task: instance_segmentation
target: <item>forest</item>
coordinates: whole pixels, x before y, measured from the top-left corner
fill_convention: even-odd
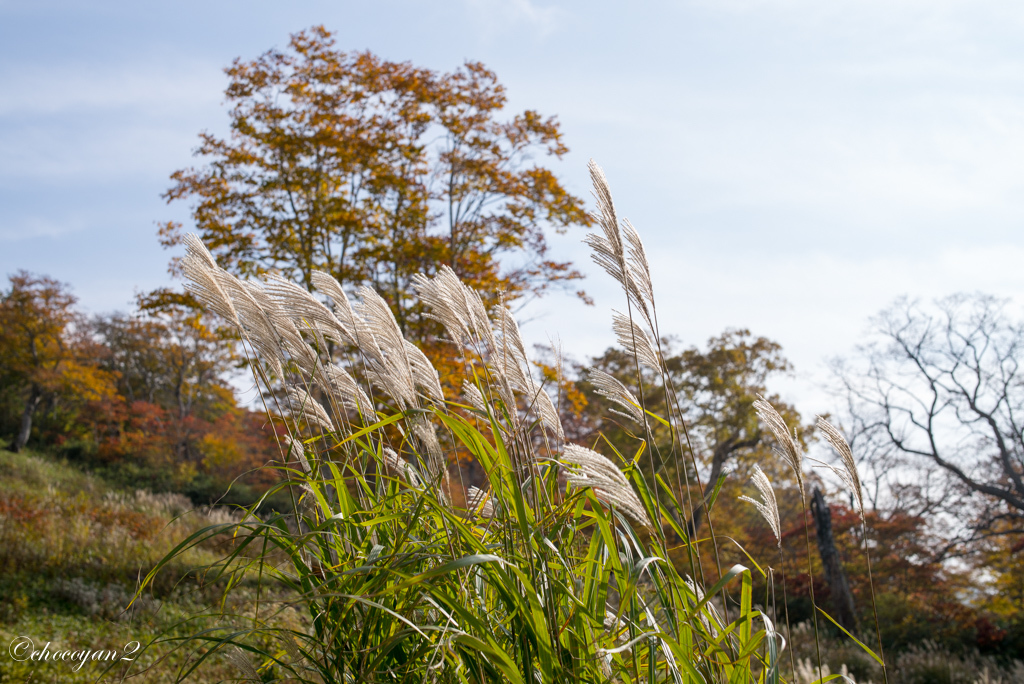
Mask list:
[[[1024,323],[1005,300],[983,294],[958,294],[930,302],[898,297],[873,319],[855,354],[831,363],[834,411],[803,416],[777,387],[795,371],[780,344],[749,329],[729,328],[703,341],[682,340],[657,311],[659,273],[651,270],[641,235],[612,199],[614,185],[592,161],[593,198],[573,195],[547,163],[569,153],[558,118],[531,110],[510,113],[505,88],[484,64],[469,61],[448,74],[339,48],[329,30],[316,26],[292,36],[288,46],[227,67],[228,136],[202,133],[193,166],[172,172],[164,200],[188,208],[192,223],[161,222],[157,234],[180,286],[139,294],[133,311],[87,315],[58,273],[13,272],[0,296],[0,636],[139,650],[131,660],[92,660],[79,669],[19,659],[0,659],[0,681],[81,681],[508,682],[944,682],[1024,682]],[[559,290],[591,304],[579,266],[552,257],[552,233],[585,239],[600,274],[622,287],[610,327],[618,343],[593,358],[550,344],[526,348],[515,317],[524,304]]]

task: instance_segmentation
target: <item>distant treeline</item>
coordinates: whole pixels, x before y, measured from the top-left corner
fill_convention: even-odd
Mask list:
[[[265,415],[241,406],[229,381],[239,364],[232,347],[202,315],[182,306],[164,306],[158,311],[139,311],[89,317],[80,312],[68,286],[51,278],[22,272],[11,277],[0,301],[0,436],[13,452],[29,446],[58,453],[104,471],[125,485],[184,492],[198,501],[212,501],[227,494],[227,501],[248,501],[275,476],[256,469],[280,453]],[[247,472],[254,471],[230,488],[234,479]]]

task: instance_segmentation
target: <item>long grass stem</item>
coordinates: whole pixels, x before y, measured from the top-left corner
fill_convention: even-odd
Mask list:
[[[816,658],[819,676],[819,680],[823,679],[823,670],[822,666],[817,615],[817,606],[815,598],[813,585],[814,581],[811,550],[807,520],[808,520],[808,513],[803,492],[801,492],[802,521],[805,539],[807,555],[808,577],[808,584],[812,606],[812,614],[815,645]]]

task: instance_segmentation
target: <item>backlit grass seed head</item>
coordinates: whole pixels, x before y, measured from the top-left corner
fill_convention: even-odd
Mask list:
[[[518,325],[510,310],[504,305],[494,307],[492,314],[495,321],[495,325],[500,334],[498,341],[499,346],[493,354],[494,361],[499,364],[503,372],[520,391],[527,392],[531,389],[531,382],[528,359]]]
[[[589,487],[593,489],[597,499],[606,505],[615,507],[635,523],[648,530],[654,529],[640,501],[622,471],[604,456],[592,450],[573,444],[565,444],[560,462],[568,468],[567,479],[568,483],[577,487]]]
[[[304,389],[292,387],[288,388],[289,408],[294,419],[304,419],[312,432],[316,435],[316,427],[327,434],[335,430],[333,423],[323,407],[310,395]]]
[[[823,418],[819,416],[816,423],[826,440],[840,456],[841,462],[841,467],[837,467],[831,464],[821,464],[837,475],[854,497],[858,512],[863,522],[864,516],[863,491],[856,464],[850,446],[839,430]]]
[[[621,236],[618,219],[607,180],[601,167],[592,158],[588,166],[593,186],[593,192],[598,210],[591,215],[602,231],[589,234],[583,241],[593,249],[592,260],[617,281],[626,288],[629,281],[626,266],[625,252]]]
[[[383,359],[377,362],[375,378],[381,390],[388,394],[398,402],[403,409],[411,406],[418,407],[415,382],[411,363],[407,353],[406,342],[389,307],[382,297],[369,287],[363,286],[358,291],[360,302],[356,308],[366,322],[369,330],[383,354]]]
[[[406,354],[411,370],[414,384],[423,394],[428,399],[439,404],[444,402],[444,397],[438,373],[424,353],[414,344],[406,340],[405,344]]]
[[[348,342],[358,346],[358,342],[355,337],[355,316],[347,295],[339,283],[334,277],[323,271],[312,271],[311,276],[312,283],[317,290],[331,299],[334,313],[340,324],[342,329],[349,337]]]
[[[261,359],[278,378],[284,375],[279,357],[281,353],[279,343],[280,337],[275,330],[273,323],[261,304],[241,281],[217,266],[208,251],[197,236],[191,234],[185,237],[187,253],[183,263],[183,270],[187,280],[186,287],[206,307],[236,327],[257,352]]]
[[[242,676],[242,681],[258,682],[262,680],[255,666],[253,665],[248,656],[243,650],[237,647],[231,647],[226,650],[228,660],[234,665]]]
[[[771,528],[781,549],[781,529],[780,516],[774,491],[768,478],[758,465],[754,465],[754,471],[751,480],[760,493],[762,501],[757,501],[747,496],[740,496],[739,499],[753,504]]]
[[[412,285],[428,308],[427,316],[442,323],[456,344],[462,344],[465,338],[483,343],[486,348],[478,351],[487,352],[493,351],[497,346],[493,334],[491,322],[479,293],[472,288],[464,284],[448,266],[443,265],[434,277],[429,277],[421,273],[414,276]]]
[[[539,384],[534,384],[531,389],[531,396],[533,400],[532,409],[546,429],[552,434],[559,443],[564,440],[564,434],[562,425],[558,413],[550,396]]]
[[[384,356],[366,321],[355,312],[348,297],[337,280],[328,274],[320,271],[313,271],[312,280],[317,290],[326,295],[332,300],[334,313],[341,324],[343,332],[348,335],[348,342],[356,346],[361,354],[369,360],[383,364]]]
[[[441,323],[456,344],[461,344],[465,338],[472,338],[471,321],[473,317],[466,298],[462,283],[448,266],[444,265],[433,278],[421,273],[413,276],[413,286],[422,301],[428,308],[426,316]]]
[[[479,388],[468,380],[463,380],[462,393],[468,404],[481,413],[487,413],[487,407],[483,396]]]
[[[587,372],[587,378],[595,388],[598,394],[605,397],[623,409],[621,412],[612,408],[613,412],[628,418],[642,425],[645,423],[645,416],[638,400],[619,380],[607,373],[597,368],[590,368]]]
[[[602,231],[588,234],[583,242],[592,248],[591,259],[623,286],[628,298],[634,303],[650,326],[652,321],[647,301],[653,303],[653,293],[646,254],[638,234],[632,224],[618,219],[608,182],[601,168],[594,160],[590,160],[589,167],[597,209],[591,216]]]
[[[293,460],[297,462],[302,470],[308,476],[311,472],[311,467],[305,453],[304,443],[287,434],[282,436],[282,444],[289,462]]]
[[[425,399],[440,403],[444,400],[438,374],[421,350],[404,338],[389,306],[374,290],[364,286],[359,291],[361,301],[358,309],[365,321],[367,330],[371,334],[382,357],[369,359],[377,365],[375,376],[381,389],[394,398],[404,407],[419,407],[418,390]]]
[[[487,493],[474,486],[470,486],[467,490],[467,495],[466,500],[468,509],[483,518],[494,518],[494,508],[491,496]]]
[[[759,417],[768,427],[773,434],[780,447],[775,450],[780,456],[793,470],[803,497],[804,483],[802,468],[802,455],[785,421],[773,406],[760,395],[753,405]]]
[[[303,288],[277,275],[272,274],[267,277],[265,287],[268,295],[277,301],[281,309],[300,327],[315,327],[323,334],[329,337],[339,344],[347,344],[350,339],[341,322],[332,311]]]
[[[364,423],[368,425],[376,422],[376,414],[372,402],[352,376],[344,369],[333,363],[323,364],[323,373],[330,388],[332,397],[341,405],[348,409],[359,413]]]
[[[620,345],[631,355],[635,356],[640,363],[657,372],[661,370],[660,358],[650,338],[639,324],[620,312],[613,310],[613,330]]]
[[[383,463],[385,471],[389,476],[394,477],[403,481],[412,486],[418,486],[420,483],[419,477],[413,468],[406,460],[402,458],[393,450],[387,447],[383,447]]]
[[[635,291],[633,299],[639,310],[650,327],[654,329],[650,308],[654,302],[653,284],[648,260],[644,246],[638,232],[628,219],[623,219],[621,231],[627,246],[627,268],[630,275],[630,281]]]
[[[427,469],[431,479],[435,479],[443,473],[445,462],[442,448],[437,437],[434,425],[427,419],[422,416],[417,416],[411,419],[412,425],[412,431],[426,452],[426,461]]]
[[[184,239],[186,254],[182,262],[182,269],[187,279],[186,288],[207,308],[228,321],[237,324],[238,318],[230,298],[218,282],[217,272],[220,270],[211,254],[199,238],[193,234],[187,234]]]

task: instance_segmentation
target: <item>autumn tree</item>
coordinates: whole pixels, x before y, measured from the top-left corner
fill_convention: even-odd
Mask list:
[[[387,297],[404,332],[420,339],[431,322],[419,314],[410,278],[418,272],[431,274],[444,263],[468,283],[490,296],[502,289],[507,300],[536,295],[583,277],[568,263],[549,259],[546,232],[590,223],[581,199],[569,193],[550,170],[533,158],[539,154],[559,158],[567,152],[557,120],[531,110],[504,117],[507,97],[495,74],[474,61],[448,74],[385,60],[368,52],[339,51],[331,33],[320,26],[292,35],[287,51],[272,50],[251,61],[237,60],[227,69],[231,132],[226,139],[203,132],[196,154],[205,165],[175,172],[167,201],[190,201],[196,230],[224,268],[245,276],[273,269],[312,290],[312,271],[325,270],[348,288],[370,285]],[[161,227],[161,240],[167,248],[181,243],[182,226],[169,222]]]
[[[230,348],[225,345],[223,336],[206,317],[183,307],[170,310],[133,315],[115,314],[97,317],[91,326],[109,352],[104,364],[117,373],[119,391],[131,401],[144,400],[173,408],[181,418],[223,402],[232,392],[227,379],[237,362]]]
[[[76,300],[67,286],[53,279],[21,271],[9,278],[9,287],[0,298],[0,379],[7,395],[6,399],[19,415],[10,450],[17,451],[25,447],[32,433],[33,421],[41,407],[47,402],[90,400],[110,396],[113,392],[113,378],[96,365],[94,348],[83,329],[81,318],[74,308]]]
[[[679,437],[681,443],[673,443],[673,434],[662,424],[650,421],[655,450],[667,456],[673,449],[686,453],[692,447],[701,470],[702,496],[708,498],[726,467],[736,467],[743,474],[756,462],[770,470],[775,459],[771,454],[770,437],[761,430],[753,402],[761,395],[768,397],[790,424],[800,425],[800,417],[796,410],[768,392],[767,383],[771,377],[788,372],[791,367],[783,355],[780,345],[764,337],[755,337],[747,330],[729,330],[709,339],[705,349],[694,347],[676,353],[667,339],[663,344],[669,392],[661,378],[645,373],[644,395],[649,409],[664,416],[678,407],[686,423],[689,440]],[[593,439],[597,433],[603,433],[615,444],[626,444],[631,437],[645,437],[635,427],[619,419],[609,409],[614,407],[587,381],[590,372],[584,368],[582,386],[587,399],[586,420],[576,428],[577,439]],[[591,360],[590,368],[609,373],[637,394],[635,366],[631,357],[621,350],[613,348]],[[692,528],[699,528],[703,519],[702,507],[695,505],[691,522]],[[696,478],[691,475],[691,484],[696,485]],[[785,469],[779,469],[779,475],[784,477]],[[675,482],[674,473],[668,479]]]
[[[153,488],[182,490],[200,502],[220,499],[231,487],[230,501],[248,501],[257,495],[251,487],[269,485],[277,476],[271,471],[258,468],[280,457],[273,426],[262,415],[239,405],[230,381],[238,362],[224,337],[209,318],[185,306],[171,306],[165,302],[158,312],[144,309],[132,315],[116,314],[95,317],[89,327],[94,338],[104,351],[99,364],[117,378],[118,398],[95,408],[82,422],[91,421],[95,455],[104,465],[130,473],[132,481],[143,481]],[[235,479],[249,471],[243,484]]]

